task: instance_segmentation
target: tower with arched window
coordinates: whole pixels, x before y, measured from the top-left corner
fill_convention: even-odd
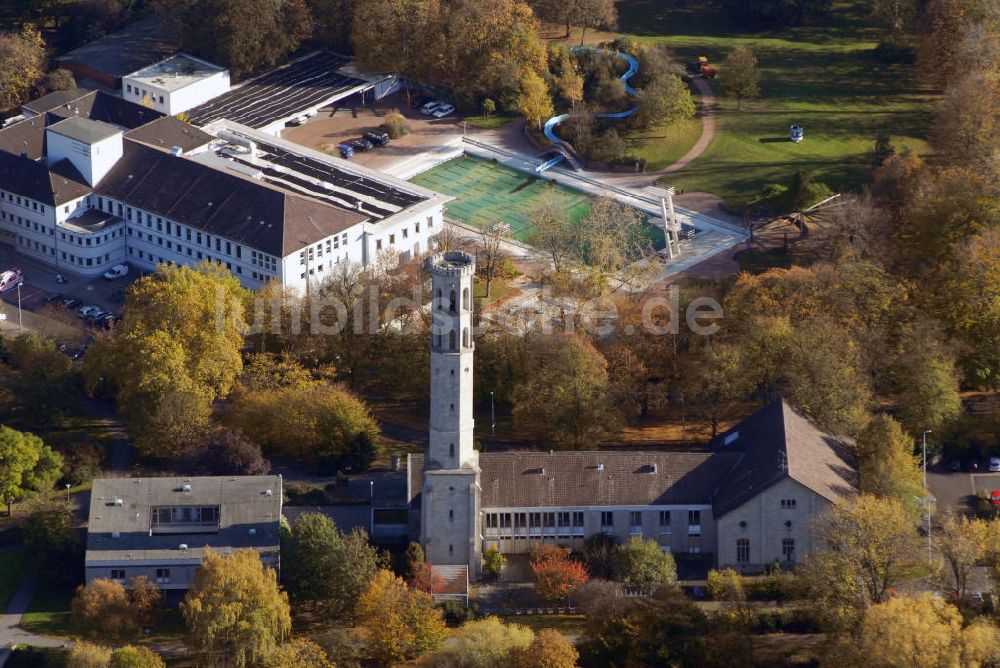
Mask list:
[[[428,563],[447,565],[469,564],[471,573],[478,573],[481,559],[479,505],[480,496],[478,455],[473,446],[473,319],[472,296],[475,265],[473,255],[460,251],[446,251],[428,258],[426,266],[431,276],[432,299],[430,411],[429,441],[425,457],[421,507],[421,540]]]

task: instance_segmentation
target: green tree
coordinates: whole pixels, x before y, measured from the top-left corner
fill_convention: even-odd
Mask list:
[[[617,547],[615,557],[615,569],[619,579],[627,588],[644,591],[651,591],[659,588],[676,584],[677,579],[676,566],[672,554],[662,551],[655,540],[645,540],[639,536],[632,536],[628,542]]]
[[[483,571],[491,575],[498,581],[506,562],[506,558],[496,546],[491,545],[483,553]]]
[[[481,107],[484,115],[488,118],[496,111],[496,104],[494,100],[490,98],[484,98],[481,104]]]
[[[142,451],[153,456],[174,456],[191,449],[207,426],[211,403],[228,395],[242,369],[241,352],[244,326],[241,302],[243,291],[238,281],[224,266],[203,263],[195,267],[161,267],[156,274],[141,278],[130,287],[123,311],[123,320],[97,356],[108,366],[101,371],[117,383],[119,405],[129,422],[131,436]]]
[[[544,79],[536,72],[532,71],[526,73],[520,84],[520,91],[515,100],[515,104],[527,121],[536,125],[540,131],[542,127],[542,123],[554,113],[552,99]]]
[[[370,545],[364,531],[357,529],[347,534],[341,533],[327,516],[320,513],[306,513],[299,516],[292,525],[289,537],[282,546],[283,558],[282,579],[293,601],[304,603],[330,617],[337,618],[351,614],[358,599],[378,571],[379,558],[376,549]]]
[[[191,644],[209,655],[225,655],[232,664],[240,668],[256,665],[289,635],[291,620],[287,594],[279,589],[275,571],[264,567],[256,550],[238,550],[227,556],[222,556],[207,548],[202,564],[196,573],[194,585],[189,590],[181,604],[181,611],[186,624]]]
[[[155,652],[145,647],[128,645],[114,650],[111,654],[110,660],[108,668],[166,668],[164,661]]]
[[[722,64],[719,73],[719,78],[727,90],[737,98],[738,110],[740,110],[744,98],[754,97],[758,95],[759,91],[760,73],[756,56],[751,49],[744,47],[737,47],[731,51]]]
[[[530,646],[534,638],[533,630],[518,624],[506,624],[497,618],[492,616],[480,620],[468,621],[452,634],[450,642],[434,655],[432,665],[442,668],[496,668],[512,665],[513,656]]]
[[[77,570],[69,566],[75,563],[82,563],[82,546],[79,533],[74,527],[74,518],[71,510],[64,506],[53,506],[35,511],[29,517],[24,528],[25,551],[31,568],[40,574],[44,573],[49,578],[59,580],[77,580]]]
[[[905,507],[915,510],[917,501],[926,495],[917,458],[913,455],[913,440],[892,417],[884,414],[874,417],[857,438],[857,447],[860,488],[865,493],[880,497],[891,497],[896,499]]]
[[[576,335],[565,334],[540,337],[527,351],[527,368],[535,370],[514,392],[514,418],[520,424],[544,428],[544,434],[554,445],[566,449],[591,449],[597,447],[601,438],[612,432],[620,420],[610,396],[606,362],[599,352],[586,340]]]
[[[60,456],[43,443],[41,439],[30,433],[22,432],[0,425],[0,495],[7,506],[8,515],[12,515],[12,503],[34,493],[50,491],[61,474],[62,461]]]
[[[941,518],[933,534],[934,544],[942,559],[942,567],[937,575],[944,588],[959,602],[964,601],[968,592],[969,582],[977,565],[990,557],[992,552],[1000,551],[1000,546],[991,542],[991,524],[983,520],[973,519],[960,515],[947,513]]]
[[[381,570],[374,578],[367,589],[358,600],[356,613],[361,625],[367,632],[374,657],[382,663],[392,665],[437,649],[448,633],[440,609],[435,606],[432,597],[427,593],[410,589],[404,581],[386,570]]]
[[[678,121],[693,118],[696,108],[687,85],[676,74],[668,74],[647,84],[637,95],[635,122],[639,127],[646,128],[662,125],[670,125]]]
[[[33,332],[20,335],[7,343],[10,362],[18,371],[9,385],[18,398],[19,409],[18,413],[21,418],[33,425],[46,425],[56,420],[75,405],[79,398],[79,381],[68,357],[57,350],[54,341],[43,338]]]
[[[953,359],[945,349],[942,336],[936,327],[922,323],[904,330],[892,367],[892,381],[898,398],[899,408],[899,419],[911,434],[918,434],[927,429],[939,432],[961,413],[961,400],[959,394],[958,377]]]

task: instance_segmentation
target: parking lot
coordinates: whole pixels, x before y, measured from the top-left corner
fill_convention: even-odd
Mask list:
[[[397,109],[406,117],[410,128],[410,133],[403,138],[390,140],[389,145],[373,149],[363,153],[359,152],[350,160],[361,165],[382,171],[390,171],[401,162],[421,157],[426,153],[459,144],[462,134],[462,126],[454,115],[441,119],[423,115],[416,109],[410,108],[404,95],[398,94],[384,99],[373,106],[357,107],[355,117],[352,104],[354,97],[342,101],[336,109],[322,109],[317,115],[301,126],[285,128],[283,138],[311,148],[339,156],[335,146],[360,139],[365,132],[376,128],[383,122],[382,118],[389,109]]]
[[[977,472],[973,473],[965,472],[954,472],[943,469],[928,471],[928,486],[937,500],[937,511],[947,511],[968,512],[974,508],[973,500],[978,492],[1000,489],[1000,473]]]

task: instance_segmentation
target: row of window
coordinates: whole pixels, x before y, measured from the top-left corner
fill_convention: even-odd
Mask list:
[[[171,580],[170,568],[158,568],[156,571],[156,584],[170,584]],[[110,579],[118,582],[124,584],[126,580],[126,573],[125,569],[110,569]]]
[[[388,244],[390,247],[396,244],[396,234],[388,234]],[[409,232],[408,228],[404,228],[401,232],[402,239],[409,239]],[[375,239],[376,251],[382,250],[382,239]],[[427,216],[427,225],[428,229],[433,228],[433,216]],[[420,235],[420,222],[415,222],[415,233]]]
[[[314,258],[322,258],[324,253],[323,247],[324,243],[321,241],[314,246],[310,246],[299,253],[300,265],[304,265],[311,264]],[[347,232],[337,235],[325,241],[326,253],[330,254],[335,250],[339,250],[342,244],[345,249],[348,247],[348,235]]]
[[[119,228],[110,230],[107,234],[92,236],[78,236],[70,233],[60,232],[60,238],[72,244],[83,246],[96,246],[124,235],[124,230]]]
[[[126,84],[126,91],[129,93],[133,93],[143,100],[148,95],[154,101],[158,98],[159,104],[164,104],[164,97],[162,94],[158,95],[152,94],[136,85]]]
[[[128,254],[155,265],[163,264],[169,266],[174,266],[178,264],[175,261],[154,255],[151,253],[135,249],[131,245],[128,249]],[[220,265],[225,265],[230,272],[234,272],[238,275],[242,275],[242,267],[238,265],[234,268],[231,263],[217,258],[197,252],[197,260],[202,260]],[[188,248],[188,255],[193,257],[190,248]]]
[[[32,250],[45,255],[55,256],[55,248],[18,235],[17,238],[17,244],[27,249]]]
[[[210,506],[191,506],[157,507],[152,509],[151,518],[153,526],[170,525],[205,524],[219,524],[220,508],[217,504]]]
[[[44,214],[46,211],[46,206],[43,204],[31,199],[0,190],[0,199],[7,200],[7,201]]]
[[[0,220],[8,220],[15,224],[45,235],[54,236],[54,228],[51,229],[44,225],[21,217],[11,213],[0,211]]]
[[[485,528],[539,528],[584,527],[584,511],[548,511],[544,512],[486,513],[484,518]],[[701,517],[701,510],[688,510],[687,514],[689,535],[700,535]],[[672,520],[671,510],[659,510],[658,521],[661,532],[669,534]],[[613,530],[615,523],[615,511],[601,511],[600,518],[602,530]],[[641,528],[643,524],[643,510],[628,511],[629,528]]]
[[[99,256],[96,258],[84,258],[73,255],[61,250],[61,259],[70,264],[74,264],[78,266],[88,266],[86,267],[100,266],[109,262],[111,257],[110,254],[105,254],[103,258]]]
[[[743,564],[751,563],[751,551],[750,540],[746,538],[741,538],[736,540],[736,562]],[[795,540],[791,538],[783,538],[781,544],[781,553],[783,561],[790,562],[795,562]]]

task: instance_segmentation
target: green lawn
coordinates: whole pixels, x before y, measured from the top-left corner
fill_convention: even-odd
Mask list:
[[[667,167],[685,155],[700,138],[702,131],[702,122],[699,117],[675,123],[666,127],[660,127],[645,131],[630,131],[626,136],[628,155],[646,160],[646,171],[654,171]]]
[[[27,631],[40,634],[58,636],[65,636],[70,635],[70,605],[74,592],[72,588],[46,584],[42,582],[27,612],[22,616],[21,625]]]
[[[838,0],[829,15],[815,25],[751,34],[731,28],[715,0],[706,0],[679,8],[657,0],[624,0],[618,4],[621,30],[640,43],[666,43],[682,63],[704,54],[717,65],[734,46],[749,46],[757,54],[762,74],[761,95],[737,112],[735,100],[717,97],[718,128],[715,140],[701,157],[685,169],[664,179],[667,184],[690,191],[708,191],[722,196],[730,207],[739,210],[768,182],[787,182],[796,170],[808,170],[835,190],[857,188],[868,179],[871,169],[871,153],[877,135],[890,134],[897,146],[907,145],[919,152],[926,152],[926,134],[935,94],[918,86],[910,66],[881,64],[872,55],[877,43],[870,21],[870,3],[863,0]],[[787,141],[789,125],[802,124],[806,139],[798,145]],[[718,96],[721,88],[718,82],[711,83]]]
[[[7,551],[0,551],[0,612],[5,610],[21,582],[24,569],[24,555],[21,549]]]
[[[484,129],[494,129],[510,122],[516,118],[515,116],[502,114],[494,114],[489,117],[483,116],[472,116],[464,117],[463,120],[467,122],[469,126]]]

